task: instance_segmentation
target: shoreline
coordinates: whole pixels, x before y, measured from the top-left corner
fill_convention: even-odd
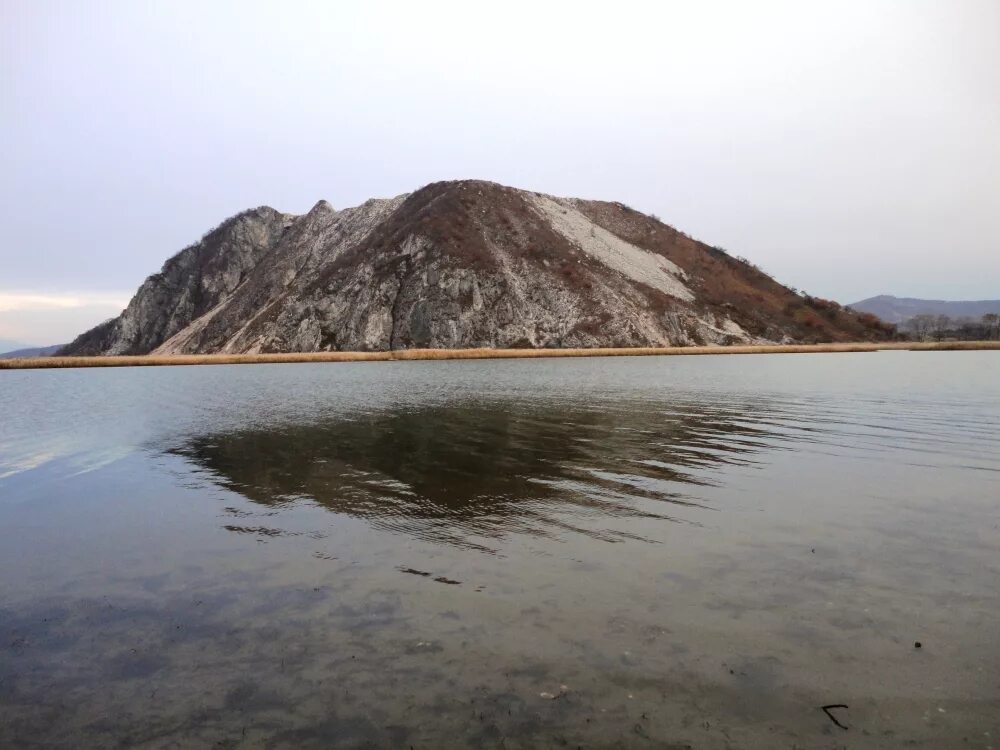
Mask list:
[[[706,355],[867,352],[891,350],[920,351],[947,351],[1000,350],[1000,341],[953,341],[949,342],[906,342],[761,345],[568,349],[415,349],[369,352],[348,352],[344,351],[259,354],[130,355],[78,357],[43,357],[16,359],[0,359],[0,370],[81,368],[90,367],[188,366],[197,365],[252,364],[431,360],[636,356],[685,356]]]

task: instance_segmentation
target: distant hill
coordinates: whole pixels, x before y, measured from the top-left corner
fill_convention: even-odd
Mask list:
[[[167,261],[160,272],[148,278],[120,316],[80,336],[61,352],[68,355],[276,352],[489,347],[544,348],[878,340],[891,334],[875,317],[844,310],[839,304],[797,294],[744,260],[694,240],[670,226],[621,204],[554,197],[480,181],[440,182],[392,199],[379,199],[338,211],[322,200],[307,214],[295,216],[263,206],[234,216]]]
[[[12,340],[0,339],[0,353],[5,352],[26,348],[28,348],[32,345],[26,343]]]
[[[10,351],[0,352],[0,359],[10,359],[51,356],[64,346],[64,344],[42,347],[33,347],[21,348]]]
[[[853,310],[874,314],[886,322],[898,324],[917,315],[944,315],[954,319],[967,318],[977,319],[988,313],[1000,313],[1000,300],[958,301],[932,300],[913,298],[900,298],[889,295],[880,295],[847,305]]]

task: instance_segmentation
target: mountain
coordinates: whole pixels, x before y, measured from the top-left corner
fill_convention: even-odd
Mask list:
[[[931,300],[912,298],[900,298],[889,295],[879,295],[848,305],[854,310],[870,313],[890,323],[898,324],[917,315],[943,315],[956,319],[969,317],[977,320],[987,313],[1000,313],[1000,300],[958,301]]]
[[[52,356],[66,345],[55,345],[44,347],[30,347],[17,349],[0,353],[0,359],[9,359],[39,357]]]
[[[579,347],[875,339],[889,336],[889,328],[870,316],[844,310],[836,303],[800,296],[745,261],[694,240],[675,229],[619,203],[558,198],[481,181],[439,182],[391,199],[376,199],[339,211],[323,200],[298,217],[261,206],[232,217],[166,262],[161,271],[145,280],[123,314],[81,335],[61,352],[74,355],[349,350],[381,350],[416,347]]]
[[[20,342],[4,339],[0,339],[0,352],[6,352],[30,347],[30,345]]]

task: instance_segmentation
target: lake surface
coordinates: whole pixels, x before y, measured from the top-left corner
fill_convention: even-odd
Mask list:
[[[266,365],[0,372],[0,746],[16,748],[644,747],[693,748],[1000,748],[1000,352],[883,353]]]

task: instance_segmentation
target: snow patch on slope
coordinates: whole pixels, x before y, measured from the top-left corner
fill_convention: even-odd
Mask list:
[[[684,301],[694,301],[694,294],[684,285],[685,272],[675,264],[661,255],[644,250],[629,243],[591,221],[567,200],[541,195],[532,195],[528,197],[538,212],[562,235],[598,261],[632,279]]]

